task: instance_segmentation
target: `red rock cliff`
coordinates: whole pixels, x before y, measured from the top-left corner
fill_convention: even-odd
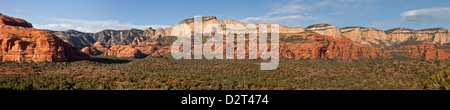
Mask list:
[[[42,31],[32,28],[32,25],[24,20],[7,16],[5,15],[0,15],[0,61],[20,61],[18,62],[27,61],[61,61],[78,60],[82,60],[89,59],[90,56],[81,52],[76,48],[65,42],[59,38],[50,33],[46,31]]]
[[[302,37],[305,39],[309,39],[309,43],[284,43],[280,44],[280,55],[287,58],[304,59],[316,59],[327,58],[332,59],[336,58],[345,60],[350,59],[359,59],[362,57],[371,59],[379,57],[386,56],[381,52],[379,48],[377,48],[370,46],[363,45],[355,43],[352,43],[350,39],[343,37],[337,37],[333,38],[332,36],[324,36],[319,34],[307,33],[302,34],[296,34],[295,37]],[[293,35],[288,35],[285,37],[290,37]]]
[[[443,49],[439,49],[440,45],[429,42],[426,42],[426,41],[419,45],[414,45],[400,46],[400,47],[393,50],[392,49],[392,53],[402,56],[408,57],[411,58],[423,58],[428,60],[433,59],[446,59],[450,58],[450,52],[448,52],[448,50]]]

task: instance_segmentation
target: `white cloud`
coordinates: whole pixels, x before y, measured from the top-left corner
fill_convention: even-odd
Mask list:
[[[450,7],[444,7],[440,8],[432,8],[413,10],[404,12],[401,14],[402,18],[402,21],[425,21],[442,20],[446,20],[450,19]]]
[[[34,27],[38,29],[47,29],[61,31],[72,29],[85,32],[97,32],[105,29],[124,30],[134,28],[143,30],[149,27],[156,28],[164,28],[171,27],[168,25],[137,25],[122,23],[116,20],[93,20],[95,21],[87,20],[71,19],[53,18],[55,19],[51,19],[56,23],[46,24],[34,24]]]

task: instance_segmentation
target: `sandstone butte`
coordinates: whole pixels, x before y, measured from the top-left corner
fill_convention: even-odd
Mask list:
[[[110,49],[105,52],[105,55],[114,55],[120,58],[124,57],[137,58],[141,57],[142,55],[141,51],[135,48],[133,47],[135,46],[129,45],[115,45],[110,48]]]
[[[82,49],[82,51],[88,54],[93,55],[98,55],[96,54],[105,51],[104,56],[109,55],[116,56],[119,58],[125,57],[136,58],[142,57],[143,55],[160,56],[164,54],[166,54],[170,52],[170,46],[166,46],[164,47],[162,46],[163,44],[159,42],[155,41],[156,42],[150,42],[144,41],[137,44],[125,45],[115,45],[108,48],[103,45],[99,42],[95,43],[92,47],[86,47]]]
[[[102,52],[108,50],[108,47],[104,46],[106,45],[102,43],[103,42],[98,41],[92,45],[93,48]]]
[[[164,45],[160,42],[154,41],[156,42],[143,42],[139,44],[135,45],[134,46],[134,47],[142,52],[142,54],[154,56],[160,56],[162,55],[170,52],[170,46],[164,46],[166,47],[161,46]]]
[[[83,47],[85,48],[81,49],[81,52],[85,53],[89,55],[97,55],[101,53],[100,51],[95,48],[89,47]]]
[[[90,59],[90,56],[82,52],[76,48],[60,39],[49,32],[39,30],[32,28],[33,26],[29,23],[22,19],[10,17],[2,14],[0,14],[0,61],[14,61],[23,62],[36,61],[34,62],[49,61],[51,62],[56,61],[85,60]]]

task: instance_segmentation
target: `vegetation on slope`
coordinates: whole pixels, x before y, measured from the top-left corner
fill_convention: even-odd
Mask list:
[[[170,56],[156,57],[149,56],[143,59],[121,59],[113,57],[98,56],[94,56],[92,61],[58,62],[44,62],[34,63],[0,62],[0,89],[27,90],[127,90],[131,89],[158,90],[284,90],[319,89],[400,89],[424,89],[427,79],[436,71],[442,70],[450,65],[449,60],[433,61],[435,60],[415,60],[411,59],[399,60],[378,59],[376,60],[350,61],[320,60],[305,60],[281,59],[278,69],[271,71],[260,71],[260,66],[261,60],[208,60],[204,59],[200,60],[174,60]]]

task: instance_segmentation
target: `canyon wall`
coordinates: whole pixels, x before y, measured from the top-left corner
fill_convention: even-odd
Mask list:
[[[0,14],[0,61],[12,61],[25,62],[34,61],[38,62],[43,61],[60,61],[81,60],[85,60],[90,58],[90,56],[82,52],[78,49],[65,42],[58,37],[47,31],[43,31],[32,28],[31,24],[22,19],[10,17],[5,15]]]

